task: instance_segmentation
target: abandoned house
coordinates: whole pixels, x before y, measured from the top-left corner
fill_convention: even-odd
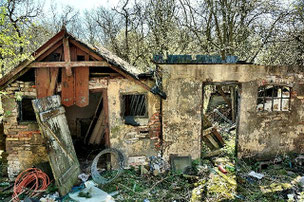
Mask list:
[[[229,57],[225,60],[215,57],[198,55],[194,60],[191,56],[169,56],[165,59],[160,56],[154,57],[154,61],[161,75],[161,79],[154,80],[152,74],[142,72],[103,48],[93,49],[75,38],[63,29],[32,54],[32,58],[20,64],[0,80],[1,89],[7,93],[2,98],[4,113],[3,121],[8,165],[8,175],[12,178],[24,169],[49,159],[55,178],[63,183],[74,172],[79,172],[78,159],[86,158],[91,151],[109,147],[119,149],[124,155],[128,165],[147,164],[150,156],[162,155],[165,160],[169,160],[171,156],[190,157],[194,159],[200,159],[202,144],[216,145],[224,144],[216,127],[209,123],[206,113],[211,102],[209,94],[217,92],[230,107],[230,115],[225,115],[217,109],[212,110],[236,130],[237,157],[242,158],[263,158],[286,152],[295,152],[302,153],[304,149],[304,83],[303,74],[289,71],[288,67],[272,67],[241,63],[234,57]],[[45,130],[48,135],[41,135],[41,127]]]

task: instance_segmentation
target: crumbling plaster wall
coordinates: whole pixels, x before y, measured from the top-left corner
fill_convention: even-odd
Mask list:
[[[18,96],[25,96],[35,98],[36,96],[36,90],[33,82],[16,81],[4,89],[5,93],[2,97],[2,104],[4,112],[3,119],[4,133],[6,136],[6,151],[8,155],[7,159],[8,163],[8,176],[12,179],[20,172],[27,168],[33,166],[34,164],[46,161],[47,157],[46,147],[43,144],[43,139],[39,131],[38,123],[34,122],[18,122],[18,106],[16,98]]]
[[[300,84],[301,80],[301,75],[295,74],[288,74],[286,68],[275,68],[255,65],[235,64],[211,64],[207,65],[163,64],[160,65],[163,75],[163,88],[168,97],[164,100],[162,105],[163,131],[163,146],[164,158],[169,159],[170,154],[184,156],[191,155],[193,160],[201,157],[201,145],[202,107],[202,88],[204,82],[239,82],[241,86],[240,119],[238,131],[239,135],[238,140],[238,157],[268,156],[272,156],[279,152],[284,152],[291,151],[300,152],[304,149],[303,140],[303,103],[303,84]],[[267,83],[290,84],[294,85],[293,89],[301,93],[297,96],[293,96],[291,102],[291,112],[257,112],[256,109],[258,86]]]
[[[243,87],[241,101],[241,109],[239,131],[238,157],[243,158],[248,158],[252,157],[258,159],[266,159],[274,156],[278,154],[293,152],[298,153],[304,153],[304,87],[303,74],[294,74],[288,73],[286,68],[281,67],[278,73],[276,69],[268,68],[266,77],[258,81],[247,82],[242,84]],[[258,87],[265,84],[281,84],[288,85],[292,87],[290,108],[291,106],[291,110],[287,112],[266,112],[268,111],[260,112],[256,111],[257,91]]]
[[[128,165],[146,164],[149,156],[156,156],[158,153],[158,147],[160,131],[160,122],[158,121],[160,109],[160,97],[149,92],[141,86],[127,79],[121,79],[112,79],[108,80],[108,87],[107,94],[108,92],[109,116],[110,140],[111,147],[121,150],[127,158]],[[125,124],[121,111],[121,94],[134,94],[137,93],[142,93],[147,95],[147,108],[148,116],[145,118],[136,118],[136,122],[140,123],[140,126],[133,126]],[[145,81],[149,83],[153,81]],[[152,86],[152,83],[148,84]]]

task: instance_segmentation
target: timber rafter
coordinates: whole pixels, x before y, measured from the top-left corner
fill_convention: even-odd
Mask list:
[[[70,62],[35,62],[31,63],[28,67],[33,68],[52,68],[65,67],[65,69],[68,65],[71,69],[71,67],[110,67],[110,64],[104,61],[77,61],[73,62],[74,61]]]

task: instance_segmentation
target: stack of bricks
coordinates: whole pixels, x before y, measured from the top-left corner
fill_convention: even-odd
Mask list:
[[[149,128],[149,131],[150,139],[154,141],[154,144],[156,149],[160,150],[161,144],[161,116],[159,112],[155,112],[151,117],[148,124]]]
[[[11,84],[7,87],[6,86],[5,91],[7,95],[15,95],[16,92],[20,94],[20,95],[27,96],[36,97],[36,91],[35,87],[34,82],[29,82],[17,81]]]
[[[2,97],[2,105],[4,112],[3,117],[3,121],[4,133],[6,136],[6,148],[8,168],[8,175],[11,180],[19,173],[25,169],[30,167],[39,162],[46,161],[47,157],[46,147],[43,144],[43,139],[39,131],[38,124],[35,122],[18,122],[18,109],[17,96],[24,96],[33,98],[36,98],[36,90],[33,82],[16,81],[4,89],[6,95]]]

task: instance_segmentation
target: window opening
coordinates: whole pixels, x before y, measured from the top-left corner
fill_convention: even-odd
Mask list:
[[[258,89],[257,110],[258,111],[290,111],[291,88],[288,86],[270,85],[266,85],[264,86],[260,86]]]
[[[27,98],[23,97],[21,101],[18,101],[18,105],[19,113],[18,120],[19,122],[28,121],[36,121],[36,118],[34,110],[32,104],[32,98]]]
[[[77,55],[77,61],[85,61],[85,56],[83,55]]]
[[[146,95],[144,94],[131,94],[127,95],[122,95],[122,101],[123,105],[122,108],[123,116],[126,117],[130,116],[135,117],[145,117],[147,114],[146,99]]]

